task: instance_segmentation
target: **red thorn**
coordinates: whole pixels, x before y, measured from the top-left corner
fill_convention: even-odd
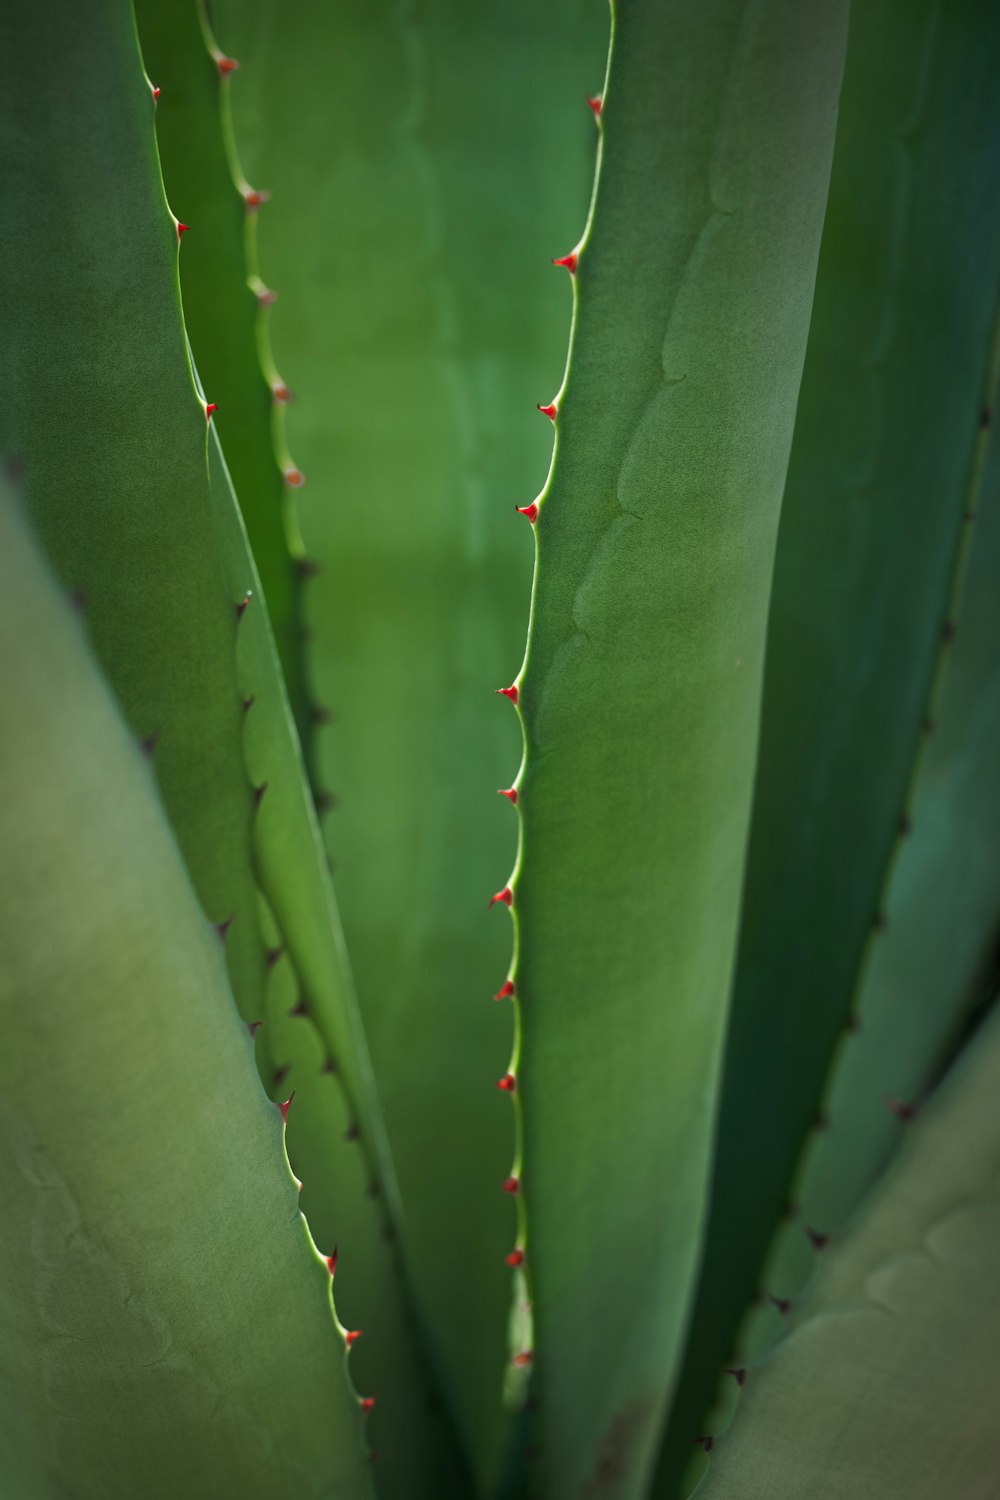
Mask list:
[[[568,270],[571,275],[575,275],[578,263],[578,255],[576,251],[572,251],[568,255],[558,258],[553,258],[552,262],[553,266],[562,267]]]
[[[525,1257],[524,1250],[517,1248],[506,1255],[504,1258],[506,1265],[512,1268],[517,1268],[523,1264]]]
[[[368,1413],[375,1407],[378,1397],[375,1395],[367,1397],[361,1398],[359,1402],[360,1408],[363,1413]]]
[[[603,107],[603,99],[600,94],[595,96],[587,96],[586,101],[591,110],[596,118],[600,118]]]
[[[345,1341],[349,1349],[362,1335],[362,1330],[355,1330],[351,1331],[345,1331]]]
[[[547,405],[538,404],[537,407],[540,413],[547,416],[551,421],[555,421],[557,414],[557,407],[554,401]]]
[[[497,1083],[497,1088],[502,1091],[513,1092],[516,1090],[516,1080],[513,1074],[508,1071]]]
[[[256,295],[258,304],[263,307],[271,306],[277,299],[277,292],[263,285],[257,288]]]
[[[696,1445],[700,1445],[706,1454],[710,1453],[714,1446],[714,1436],[710,1434],[706,1434],[698,1437],[694,1440]]]
[[[824,1249],[829,1242],[830,1236],[826,1233],[822,1233],[806,1227],[805,1232],[815,1250],[820,1251]]]
[[[740,1367],[732,1367],[724,1369],[723,1373],[729,1375],[735,1379],[738,1385],[742,1387],[745,1383],[747,1374],[747,1369]]]
[[[522,1368],[529,1366],[533,1363],[533,1352],[529,1350],[518,1353],[514,1358],[512,1362],[515,1367]]]
[[[305,996],[301,996],[294,1008],[289,1011],[288,1015],[294,1017],[303,1017],[309,1015],[309,1008]]]
[[[216,57],[216,62],[219,73],[223,76],[227,76],[240,67],[238,60],[227,56],[220,56]]]
[[[516,805],[518,800],[518,793],[516,788],[510,788],[508,789],[498,789],[498,794],[508,799],[512,804]]]
[[[215,925],[215,929],[220,941],[224,944],[227,938],[229,929],[234,919],[234,915],[231,914],[221,922]]]
[[[786,1316],[789,1312],[791,1308],[791,1300],[777,1297],[769,1294],[768,1299],[781,1316]]]
[[[513,904],[513,893],[510,887],[506,886],[500,891],[491,897],[488,903],[488,909],[495,904],[502,903],[506,905],[510,908]]]
[[[245,204],[248,209],[255,210],[270,199],[270,193],[247,188],[243,195]]]
[[[237,622],[241,619],[245,611],[250,603],[253,596],[251,591],[248,590],[244,598],[235,606]]]
[[[295,1091],[294,1089],[287,1099],[277,1105],[281,1114],[283,1123],[287,1123],[287,1117],[295,1096]]]
[[[325,1258],[325,1263],[332,1278],[336,1274],[339,1252],[336,1245],[331,1254]]]
[[[914,1117],[917,1111],[917,1106],[891,1097],[886,1099],[886,1106],[892,1114],[904,1124],[909,1123]]]
[[[515,685],[495,690],[497,694],[505,696],[516,706],[518,702],[519,694],[519,688]]]
[[[257,1031],[265,1022],[258,1020],[248,1023],[247,1024],[247,1030],[252,1040],[255,1036]]]
[[[273,968],[283,955],[285,951],[284,945],[280,945],[266,950],[266,965],[268,969]]]
[[[205,407],[205,413],[206,421],[210,421],[213,413],[218,410],[218,405],[215,403],[208,403]]]
[[[527,517],[533,526],[536,522],[538,514],[538,507],[536,503],[532,502],[531,504],[525,507],[515,507],[518,513]]]
[[[499,991],[493,996],[494,1001],[498,1001],[504,999],[513,997],[516,992],[516,987],[514,982],[508,979],[501,987]]]
[[[301,488],[305,483],[305,477],[301,470],[293,466],[284,469],[284,479],[286,484],[293,488]]]
[[[180,239],[183,234],[188,231],[189,227],[188,225],[178,222],[176,227],[178,239]]]
[[[509,1194],[515,1195],[519,1193],[520,1187],[520,1182],[517,1176],[511,1175],[502,1184],[503,1191]]]
[[[285,404],[289,401],[290,393],[287,386],[282,383],[277,383],[272,386],[272,395],[274,400],[280,404]]]
[[[160,96],[161,92],[161,88],[155,85],[152,89],[152,95],[154,102],[157,101]]]

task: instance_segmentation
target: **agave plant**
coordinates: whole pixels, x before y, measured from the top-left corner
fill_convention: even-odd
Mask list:
[[[987,0],[611,0],[337,0],[37,0],[1,16],[0,605],[4,698],[0,759],[0,1497],[4,1500],[687,1500],[971,1500],[1000,1493],[995,1345],[1000,1334],[1000,976],[1000,445],[989,437],[1000,355],[1000,11]]]

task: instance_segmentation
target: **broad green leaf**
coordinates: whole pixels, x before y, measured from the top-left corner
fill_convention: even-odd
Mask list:
[[[406,1210],[403,1240],[416,1294],[448,1375],[452,1400],[485,1490],[497,1470],[511,1274],[503,1259],[514,1247],[515,1211],[499,1187],[509,1171],[513,1134],[509,1101],[494,1087],[511,1054],[511,1012],[490,1002],[507,975],[509,931],[485,904],[515,857],[516,817],[497,793],[517,764],[517,722],[494,690],[510,683],[523,645],[530,579],[530,531],[513,507],[529,503],[543,476],[552,434],[534,404],[549,400],[563,367],[571,307],[569,276],[549,261],[571,250],[584,226],[598,137],[584,97],[600,86],[609,22],[601,0],[405,5],[379,0],[329,5],[223,0],[213,11],[219,44],[240,63],[229,84],[237,142],[249,179],[273,194],[258,216],[261,276],[279,295],[269,317],[277,365],[296,397],[286,410],[290,449],[308,481],[295,495],[307,551],[321,569],[308,594],[311,684],[334,721],[318,733],[310,758],[336,801],[325,830]]]
[[[699,7],[634,0],[616,7],[596,199],[576,278],[577,312],[564,391],[557,398],[555,462],[535,527],[538,555],[527,657],[518,685],[527,752],[518,783],[523,838],[512,886],[521,1033],[515,1057],[523,1130],[524,1241],[534,1325],[544,1495],[643,1495],[676,1371],[703,1236],[716,1100],[754,769],[765,630],[776,532],[805,348],[832,152],[848,7],[714,2]]]
[[[388,1451],[387,1407],[406,1463],[419,1469],[438,1438],[427,1413],[426,1377],[391,1239],[396,1195],[328,878],[262,596],[223,460],[190,365],[177,282],[178,231],[163,196],[154,135],[154,102],[138,54],[131,8],[124,0],[104,0],[85,9],[50,0],[2,17],[3,227],[4,276],[0,305],[6,357],[0,379],[0,439],[25,460],[27,499],[44,548],[67,586],[84,594],[93,646],[136,736],[154,738],[154,767],[168,814],[206,916],[228,926],[226,950],[234,993],[246,1021],[268,1020],[257,1046],[277,1098],[298,1090],[288,1138],[293,1167],[305,1182],[303,1206],[323,1253],[340,1248],[341,1310],[349,1327],[365,1331],[355,1359],[359,1388],[383,1398],[371,1422],[374,1445]],[[305,1125],[321,1099],[332,1128],[319,1143]],[[430,1483],[445,1488],[449,1470],[429,1466]]]
[[[1000,1396],[996,1351],[1000,1330],[1000,1121],[996,1105],[1000,1084],[1000,1017],[992,1015],[911,1132],[903,1152],[840,1247],[832,1248],[788,1336],[761,1367],[750,1368],[734,1427],[719,1443],[709,1474],[697,1491],[700,1500],[837,1500],[849,1494],[853,1500],[940,1500],[944,1496],[990,1499],[1000,1493],[996,1413]]]
[[[657,1494],[672,1500],[697,1436],[719,1429],[705,1414],[723,1367],[740,1361],[736,1327],[758,1293],[796,1296],[797,1278],[763,1276],[765,1254],[789,1203],[800,1199],[792,1179],[802,1147],[822,1112],[832,1122],[826,1149],[853,1161],[854,1184],[837,1206],[812,1204],[793,1230],[801,1263],[813,1254],[804,1228],[833,1233],[891,1144],[894,1123],[881,1095],[917,1090],[970,994],[978,945],[971,908],[958,919],[967,936],[956,949],[959,884],[950,873],[971,830],[932,832],[936,816],[911,803],[911,780],[942,659],[950,654],[945,625],[956,608],[995,315],[1000,247],[1000,15],[979,0],[951,4],[874,0],[854,9],[817,289],[779,540],[768,646],[761,745],[707,1254],[678,1405],[667,1434]],[[941,883],[937,910],[930,889],[909,924],[958,961],[949,979],[917,962],[903,983],[898,910],[917,896],[895,893],[899,881]],[[824,1102],[825,1079],[835,1055],[856,1045],[844,1031],[854,1013],[861,1019],[858,1056],[886,1056],[883,1076]],[[888,1050],[869,1037],[864,974],[892,994]],[[971,758],[990,755],[989,729]],[[921,999],[907,987],[922,967]],[[953,774],[928,764],[927,778]]]
[[[202,913],[146,764],[85,643],[82,625],[48,576],[6,485],[0,495],[0,654],[4,663],[4,731],[0,741],[0,1149],[0,1485],[6,1500],[175,1500],[237,1495],[253,1500],[360,1500],[371,1492],[358,1402],[345,1374],[345,1345],[331,1315],[330,1274],[309,1238],[283,1151],[281,1117],[260,1088],[249,1042],[233,1005],[218,937]]]

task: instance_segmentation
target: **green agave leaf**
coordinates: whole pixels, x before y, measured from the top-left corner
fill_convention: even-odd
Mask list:
[[[718,1431],[724,1413],[705,1414],[723,1366],[738,1364],[782,1321],[772,1305],[753,1335],[737,1339],[738,1322],[759,1292],[795,1297],[814,1253],[807,1231],[835,1234],[890,1149],[899,1127],[884,1101],[919,1096],[958,1017],[975,995],[976,972],[996,909],[988,862],[989,816],[977,830],[972,788],[990,780],[989,671],[974,646],[957,669],[953,703],[940,705],[942,675],[965,632],[960,593],[981,455],[980,413],[988,386],[1000,256],[1000,101],[993,83],[1000,60],[1000,24],[992,8],[972,0],[947,7],[876,0],[854,12],[811,332],[780,531],[768,645],[761,746],[707,1253],[677,1407],[666,1437],[656,1493],[672,1500],[697,1435]],[[829,1193],[792,1184],[797,1160],[818,1120],[831,1126],[814,1143],[843,1179]],[[781,1237],[791,1260],[762,1269],[768,1246],[791,1201],[801,1212]],[[944,712],[953,726],[946,735],[927,737],[924,724]],[[853,1061],[822,1098],[832,1059]],[[967,706],[982,694],[983,706],[971,721]],[[915,760],[927,756],[914,788]]]
[[[250,1047],[233,1005],[217,935],[203,916],[144,760],[84,643],[81,625],[46,573],[6,484],[0,493],[0,650],[4,663],[5,722],[0,744],[0,923],[0,1392],[0,1468],[8,1500],[216,1497],[359,1500],[371,1492],[358,1401],[346,1377],[344,1344],[331,1315],[331,1277],[306,1231],[282,1149],[281,1116],[260,1090]]]
[[[820,1126],[812,1132],[799,1164],[791,1196],[796,1212],[785,1218],[770,1248],[761,1281],[773,1295],[752,1309],[740,1329],[731,1368],[739,1369],[776,1342],[819,1253],[825,1254],[892,1153],[928,1088],[997,984],[997,936],[1000,931],[1000,883],[995,852],[1000,834],[1000,783],[994,750],[1000,726],[1000,620],[996,606],[996,580],[1000,562],[1000,447],[983,428],[972,484],[979,496],[966,524],[972,559],[964,585],[956,640],[943,648],[949,659],[943,691],[934,695],[933,722],[907,804],[907,840],[894,863],[885,898],[886,926],[862,976],[854,1003],[857,1018],[839,1044],[825,1089]],[[723,1429],[738,1388],[727,1380],[723,1396],[703,1425],[708,1434]]]
[[[343,1316],[366,1336],[356,1359],[359,1385],[383,1398],[371,1424],[376,1447],[385,1448],[383,1411],[391,1409],[400,1452],[418,1472],[441,1438],[426,1409],[425,1378],[390,1240],[396,1193],[317,829],[262,596],[228,475],[189,362],[177,283],[178,229],[164,201],[153,130],[154,102],[139,59],[130,5],[108,0],[85,10],[54,1],[2,17],[5,275],[0,312],[8,357],[0,378],[0,436],[9,450],[25,456],[28,503],[45,549],[68,587],[83,590],[94,647],[136,735],[154,740],[155,771],[169,816],[205,913],[225,928],[230,979],[245,1020],[268,1020],[257,1045],[276,1098],[298,1091],[288,1142],[294,1168],[306,1183],[302,1206],[325,1253],[340,1248]],[[336,1133],[319,1140],[307,1126],[317,1095],[325,1107]],[[428,1482],[446,1486],[448,1466]]]
[[[556,399],[557,450],[535,528],[538,556],[526,663],[517,683],[527,751],[518,786],[523,837],[512,892],[521,1032],[513,1063],[523,1118],[523,1237],[533,1311],[545,1496],[642,1495],[675,1375],[701,1245],[719,1072],[753,778],[765,628],[775,539],[813,293],[846,35],[846,6],[720,3],[691,7],[635,0],[618,6],[602,120],[603,151],[592,220],[581,246],[575,325],[564,389]]]
[[[462,1495],[466,1482],[449,1428],[439,1408],[395,1242],[401,1211],[364,1043],[358,1029],[347,962],[325,872],[320,876],[320,844],[300,762],[287,756],[289,728],[282,684],[269,664],[270,636],[263,610],[241,625],[237,662],[242,691],[256,700],[247,720],[245,750],[252,784],[268,786],[255,817],[255,857],[263,905],[262,924],[270,962],[264,1036],[276,1100],[296,1096],[288,1123],[288,1148],[293,1168],[303,1181],[302,1208],[320,1245],[339,1248],[343,1274],[338,1303],[346,1325],[365,1334],[352,1360],[360,1387],[379,1396],[369,1427],[378,1457],[380,1494]],[[221,454],[215,444],[210,450],[211,496],[222,560],[232,587],[247,565],[246,541]]]
[[[889,1173],[840,1247],[832,1248],[788,1336],[769,1359],[749,1372],[733,1429],[721,1441],[698,1500],[799,1500],[803,1496],[834,1500],[849,1494],[857,1500],[938,1500],[942,1495],[987,1497],[997,1494],[998,1456],[996,1414],[1000,1393],[995,1350],[1000,1332],[1000,1134],[996,1104],[1000,1081],[1000,1017],[993,1014],[934,1099]]]
[[[158,88],[156,134],[168,201],[180,220],[192,227],[181,262],[185,322],[205,389],[218,409],[213,419],[224,447],[266,598],[285,681],[300,730],[308,726],[302,671],[299,611],[299,571],[290,548],[296,546],[288,490],[273,451],[272,426],[288,393],[277,378],[266,380],[257,352],[268,296],[255,277],[256,223],[263,195],[245,181],[229,128],[227,92],[230,77],[197,3],[136,0],[136,14],[147,71]]]
[[[510,1011],[489,1001],[506,977],[510,936],[485,903],[515,854],[516,820],[495,789],[507,785],[517,754],[517,723],[493,690],[510,682],[522,644],[530,578],[528,526],[513,513],[538,490],[552,436],[533,405],[551,395],[563,364],[571,300],[567,273],[549,262],[571,250],[585,221],[597,136],[584,96],[598,86],[607,52],[607,9],[595,0],[484,2],[297,4],[222,2],[212,9],[220,44],[240,62],[230,81],[236,135],[249,178],[273,193],[259,215],[261,275],[280,295],[269,316],[277,364],[297,399],[287,407],[288,442],[308,482],[295,494],[306,548],[321,570],[309,593],[309,670],[316,698],[335,715],[309,755],[337,802],[325,830],[406,1209],[403,1243],[423,1314],[433,1333],[482,1490],[489,1491],[498,1468],[511,1270],[516,1212],[499,1187],[509,1170],[513,1137],[510,1104],[495,1087],[511,1053]]]
[[[177,229],[162,199],[153,132],[153,100],[138,58],[130,6],[122,0],[103,0],[85,11],[58,0],[21,10],[8,9],[0,20],[3,218],[0,320],[7,357],[0,372],[0,448],[24,459],[28,505],[45,550],[66,584],[85,603],[91,640],[136,736],[149,742],[162,795],[204,909],[216,923],[232,918],[225,951],[237,1002],[248,1021],[263,1015],[265,968],[252,867],[253,793],[243,765],[243,712],[235,681],[236,607],[250,581],[230,598],[222,578],[209,515],[205,416],[187,360],[177,289]]]
[[[934,731],[927,739],[906,813],[907,838],[893,866],[884,904],[886,925],[864,971],[856,997],[857,1022],[840,1046],[823,1105],[824,1127],[814,1135],[800,1165],[794,1197],[800,1223],[786,1226],[771,1251],[765,1283],[783,1297],[795,1295],[810,1270],[811,1252],[804,1225],[825,1235],[843,1225],[892,1149],[971,1012],[991,997],[996,983],[996,941],[1000,926],[1000,777],[995,760],[1000,724],[1000,612],[997,608],[997,579],[1000,574],[1000,445],[984,429],[980,436],[982,484],[967,515],[971,560],[962,594],[944,688],[930,709]],[[754,1354],[767,1333],[766,1324],[746,1330],[741,1346]]]

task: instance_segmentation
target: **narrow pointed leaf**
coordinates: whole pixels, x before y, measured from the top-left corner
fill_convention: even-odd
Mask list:
[[[228,126],[228,96],[234,75],[221,73],[198,0],[136,0],[136,14],[145,67],[160,91],[156,109],[156,133],[168,201],[179,218],[193,228],[184,246],[181,269],[185,322],[205,391],[219,409],[212,419],[222,441],[266,599],[285,680],[300,731],[306,723],[299,613],[301,575],[291,551],[291,498],[278,464],[272,438],[280,381],[265,379],[257,345],[267,313],[266,295],[253,278],[258,215],[267,206],[267,195],[244,179]]]

